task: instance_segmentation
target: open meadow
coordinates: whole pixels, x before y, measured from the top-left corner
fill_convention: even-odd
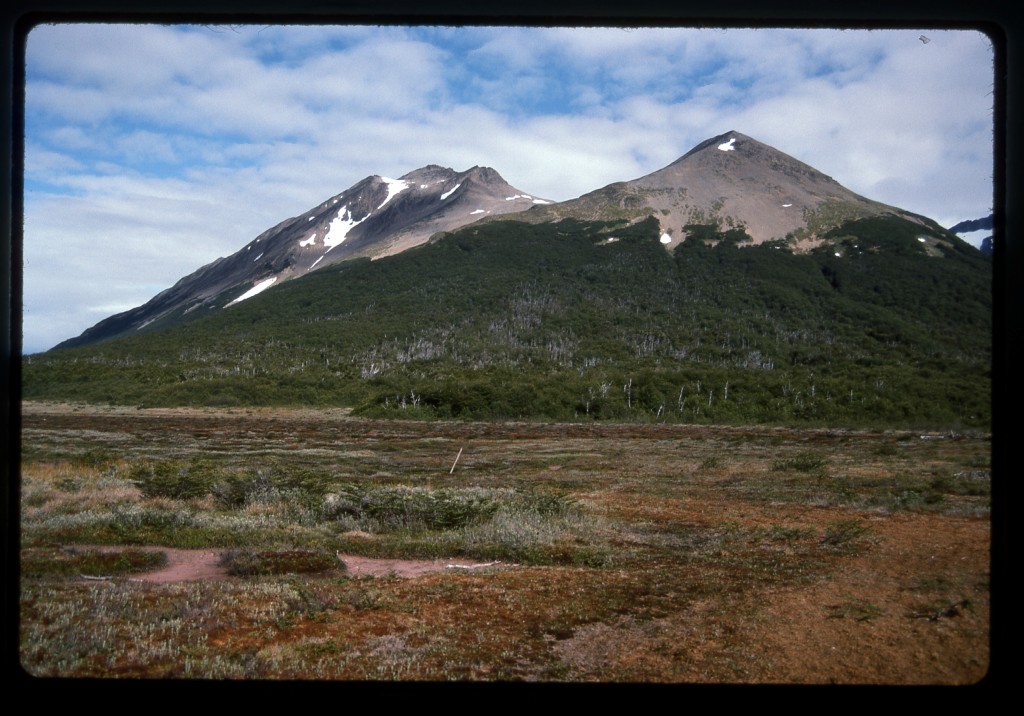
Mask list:
[[[111,407],[31,402],[23,404],[20,506],[20,662],[31,676],[121,678],[863,684],[972,684],[984,678],[990,666],[991,439],[989,434],[664,425],[441,422],[358,419],[341,410]]]

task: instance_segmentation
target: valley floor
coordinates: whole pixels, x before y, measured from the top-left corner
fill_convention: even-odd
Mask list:
[[[31,677],[600,682],[778,684],[977,684],[995,664],[990,654],[990,436],[980,435],[657,425],[412,422],[354,419],[342,411],[259,409],[145,409],[25,403],[22,424],[20,665]],[[215,578],[152,580],[139,576],[167,567],[153,560],[173,549],[173,558],[203,552]],[[424,504],[456,506],[445,522],[409,521],[410,514]],[[420,570],[372,569],[372,560],[424,567]],[[339,510],[338,495],[358,495],[359,499]],[[228,500],[240,484],[249,488],[241,499]]]

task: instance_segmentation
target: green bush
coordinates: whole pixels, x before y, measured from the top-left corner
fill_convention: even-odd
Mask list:
[[[232,576],[262,576],[282,574],[301,574],[316,573],[332,570],[345,570],[345,565],[336,555],[329,552],[305,549],[256,550],[247,548],[235,548],[223,551],[219,562]]]
[[[803,452],[789,458],[783,458],[773,461],[772,468],[773,471],[792,471],[808,473],[820,473],[825,471],[829,462],[827,458],[812,452]]]
[[[512,491],[480,488],[446,489],[434,489],[400,486],[364,486],[348,484],[337,487],[327,501],[327,513],[335,519],[344,518],[375,527],[373,531],[412,529],[438,530],[458,528],[488,520]]]
[[[169,461],[160,461],[131,466],[127,478],[136,485],[146,497],[167,497],[175,499],[185,499],[202,497],[209,493],[213,484],[214,476],[210,470],[196,465],[184,465]]]

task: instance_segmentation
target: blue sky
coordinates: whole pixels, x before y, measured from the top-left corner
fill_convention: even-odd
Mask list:
[[[35,27],[27,38],[25,103],[24,352],[43,351],[113,314],[138,305],[206,263],[236,251],[271,225],[295,216],[371,174],[397,177],[429,163],[453,167],[491,166],[516,188],[547,199],[567,200],[610,183],[640,177],[674,161],[699,142],[730,130],[740,131],[812,165],[859,194],[931,217],[945,226],[986,215],[992,210],[993,50],[987,36],[974,30],[898,30],[300,26],[209,26],[54,24]]]

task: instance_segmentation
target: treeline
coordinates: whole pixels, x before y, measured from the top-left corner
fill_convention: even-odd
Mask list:
[[[742,230],[690,225],[687,239],[670,255],[659,242],[654,219],[632,226],[574,221],[534,225],[509,221],[468,228],[388,259],[332,266],[196,321],[99,345],[27,357],[24,366],[24,397],[151,405],[348,405],[365,415],[437,418],[793,423],[860,425],[989,425],[991,385],[991,266],[988,258],[953,237],[936,235],[921,243],[917,224],[893,218],[851,222],[832,234],[830,242],[807,254],[793,254],[785,241],[752,246]]]

